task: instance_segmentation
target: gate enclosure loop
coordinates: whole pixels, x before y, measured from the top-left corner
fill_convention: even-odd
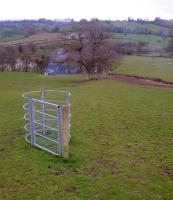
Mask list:
[[[26,141],[32,145],[56,155],[60,156],[64,158],[68,158],[69,151],[68,144],[71,138],[70,131],[70,93],[65,91],[49,90],[42,89],[39,91],[35,91],[27,92],[22,95],[24,103],[23,105],[24,113],[24,117],[25,123],[24,128],[26,132],[26,136],[25,137]]]

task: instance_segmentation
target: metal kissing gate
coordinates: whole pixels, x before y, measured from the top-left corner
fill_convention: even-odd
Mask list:
[[[42,89],[39,91],[33,91],[25,93],[22,95],[24,102],[23,106],[24,112],[25,126],[26,134],[25,138],[27,142],[31,143],[31,145],[47,151],[55,155],[61,156],[68,159],[68,144],[71,136],[70,135],[70,92],[51,90],[46,90]]]

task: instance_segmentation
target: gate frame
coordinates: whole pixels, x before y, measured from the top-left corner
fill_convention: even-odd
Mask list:
[[[26,131],[28,132],[25,138],[27,142],[31,143],[32,146],[35,146],[46,151],[55,155],[61,156],[62,158],[67,159],[69,155],[69,143],[71,135],[70,134],[70,96],[71,94],[69,92],[53,90],[46,90],[42,89],[39,91],[33,91],[25,93],[22,96],[24,100],[24,103],[23,107],[25,111],[24,119],[28,122],[24,126]],[[58,135],[57,141],[53,140],[52,142],[54,142],[58,144],[58,148],[56,153],[48,149],[43,146],[40,146],[36,141],[36,135],[38,135],[35,130],[35,112],[39,112],[34,110],[34,106],[35,102],[39,102],[42,110],[41,109],[42,119],[42,125],[43,133],[45,133],[45,115],[47,115],[45,111],[45,106],[46,104],[52,106],[54,106],[56,111],[56,131]],[[61,105],[53,103],[47,100],[45,100],[45,92],[51,92],[64,93],[65,97],[64,103]],[[38,99],[28,96],[38,92],[40,93],[40,99]],[[31,141],[28,140],[28,136],[31,136]],[[40,136],[46,139],[48,137],[44,136]],[[27,128],[28,124],[30,128]],[[49,137],[48,140],[52,140]],[[27,101],[26,103],[25,101],[26,99]],[[29,114],[29,118],[28,120],[28,116]],[[29,108],[26,107],[29,106]]]

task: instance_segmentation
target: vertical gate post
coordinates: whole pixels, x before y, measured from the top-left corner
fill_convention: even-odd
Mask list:
[[[68,129],[69,139],[69,143],[70,141],[71,136],[70,133],[70,116],[71,118],[70,113],[70,94],[68,94],[70,93],[66,94],[66,105],[68,108],[68,112],[67,110],[68,114]]]
[[[62,132],[61,130],[62,136],[62,156],[64,159],[68,159],[69,155],[69,134],[68,119],[69,115],[68,117],[68,107],[67,105],[63,105],[62,108],[62,115],[61,126]]]
[[[56,124],[57,122],[57,127],[58,141],[58,149],[57,149],[59,156],[62,156],[62,131],[61,124],[62,120],[62,116],[61,112],[62,114],[61,109],[59,105],[56,107],[56,113],[57,111],[56,116],[57,116],[57,120]]]
[[[33,112],[34,108],[34,102],[32,98],[30,101],[30,109],[29,107],[30,113],[30,124],[31,138],[31,145],[34,146],[35,144],[35,135],[34,120],[34,110]]]
[[[43,135],[47,134],[46,133],[45,128],[45,124],[46,122],[44,112],[45,114],[45,106],[44,102],[41,103],[41,107],[42,111],[41,109],[42,115],[42,122],[43,126],[42,124]],[[40,96],[42,101],[45,101],[45,91],[46,90],[42,89],[40,91]]]

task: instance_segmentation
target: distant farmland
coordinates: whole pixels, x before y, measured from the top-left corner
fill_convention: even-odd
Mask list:
[[[137,42],[144,42],[151,43],[153,45],[158,45],[162,46],[167,45],[169,37],[158,36],[150,34],[127,34],[119,33],[115,33],[113,34],[112,35],[112,39],[117,40],[115,41],[127,42],[131,41],[132,43],[132,41]]]
[[[4,42],[0,42],[0,45],[6,46],[8,45],[12,45],[32,43],[38,44],[51,42],[54,41],[60,40],[61,36],[61,34],[59,33],[41,33],[39,34],[32,35],[30,36],[25,38],[12,41]]]

